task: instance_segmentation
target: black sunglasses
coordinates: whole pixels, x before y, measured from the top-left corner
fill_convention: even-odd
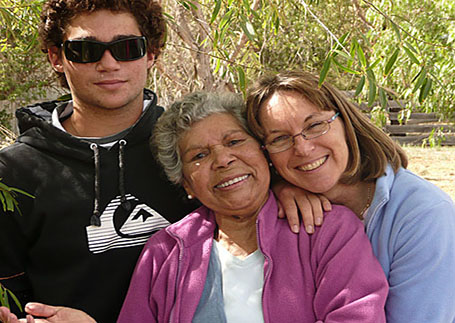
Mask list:
[[[112,56],[118,61],[130,61],[142,58],[147,53],[146,44],[146,38],[143,36],[139,36],[135,37],[130,37],[109,42],[101,42],[93,40],[66,40],[63,45],[65,56],[68,60],[78,63],[90,63],[99,61],[107,49],[111,52]]]

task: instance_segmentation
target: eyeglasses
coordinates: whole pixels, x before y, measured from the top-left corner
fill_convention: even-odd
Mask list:
[[[63,45],[65,56],[68,60],[78,63],[90,63],[99,61],[107,49],[111,52],[112,56],[118,61],[130,61],[142,58],[146,53],[146,38],[143,36],[139,36],[135,37],[131,37],[109,42],[101,42],[93,40],[66,40]]]
[[[278,153],[287,150],[295,145],[295,137],[302,136],[306,140],[314,139],[323,135],[330,130],[330,124],[341,114],[338,112],[333,116],[327,120],[315,122],[304,128],[300,133],[293,135],[289,135],[283,134],[273,138],[270,142],[266,143],[263,147],[265,147],[269,153]]]

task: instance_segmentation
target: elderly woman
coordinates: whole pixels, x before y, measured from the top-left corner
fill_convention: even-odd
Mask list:
[[[389,281],[390,291],[386,306],[387,322],[455,322],[455,207],[450,198],[438,188],[407,170],[407,159],[402,149],[368,119],[336,89],[326,83],[319,88],[317,77],[302,72],[290,71],[260,78],[250,90],[247,101],[248,119],[250,127],[256,136],[261,139],[272,163],[278,173],[291,184],[309,192],[324,194],[331,202],[348,206],[363,221],[374,251]]]
[[[333,205],[333,210],[325,214],[325,224],[311,236],[293,234],[285,221],[277,218],[277,206],[274,196],[269,190],[270,175],[267,161],[258,143],[249,133],[241,113],[243,103],[239,96],[232,94],[195,93],[187,96],[172,105],[161,117],[156,126],[153,140],[158,158],[170,180],[184,187],[190,198],[198,199],[204,205],[180,221],[155,234],[146,245],[138,262],[118,322],[371,322],[385,322],[383,309],[387,291],[387,285],[382,271],[373,255],[361,223],[348,208]]]

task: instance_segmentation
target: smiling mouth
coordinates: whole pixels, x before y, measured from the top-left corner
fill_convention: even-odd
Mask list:
[[[249,175],[243,175],[230,180],[220,184],[216,185],[215,188],[225,188],[229,186],[233,185],[239,182],[243,181],[249,177]]]
[[[95,84],[105,86],[120,84],[120,83],[124,83],[124,81],[120,80],[107,80],[103,81],[100,81]]]
[[[312,163],[297,167],[299,170],[306,171],[310,171],[315,169],[319,167],[323,164],[324,164],[328,157],[326,156]]]

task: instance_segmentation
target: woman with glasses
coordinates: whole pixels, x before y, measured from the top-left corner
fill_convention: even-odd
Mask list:
[[[190,198],[198,199],[203,205],[180,221],[155,234],[146,245],[136,267],[118,322],[278,322],[282,323],[307,322],[385,322],[384,305],[387,292],[387,283],[379,264],[372,253],[361,223],[349,209],[336,205],[326,216],[324,226],[311,235],[296,235],[290,231],[286,221],[277,218],[277,203],[269,188],[270,176],[268,164],[259,144],[248,132],[245,118],[241,114],[243,103],[242,97],[232,94],[194,93],[173,104],[158,120],[153,141],[157,148],[158,159],[171,182],[184,187]]]
[[[323,194],[333,203],[347,206],[362,220],[376,256],[380,262],[389,282],[390,290],[386,306],[387,322],[455,322],[455,207],[450,198],[438,188],[407,170],[407,157],[401,148],[367,118],[335,88],[326,83],[319,87],[318,78],[306,73],[295,71],[289,71],[260,78],[250,90],[247,101],[247,112],[250,129],[263,143],[263,147],[278,174],[295,187],[312,193]]]

